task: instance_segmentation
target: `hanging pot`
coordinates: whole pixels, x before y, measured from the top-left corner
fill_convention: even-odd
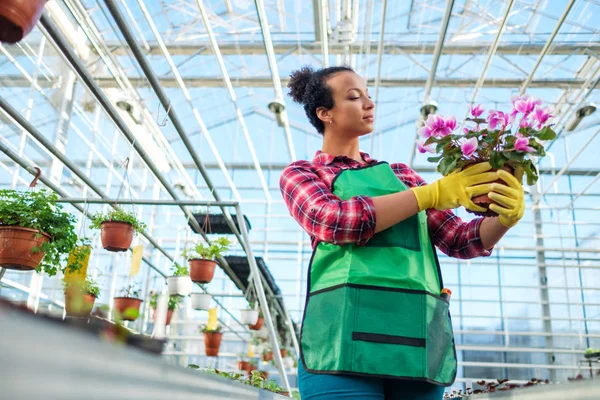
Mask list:
[[[192,289],[192,282],[189,276],[171,276],[167,278],[169,294],[176,296],[188,296]]]
[[[238,361],[238,370],[241,371],[246,371],[246,372],[250,370],[250,363],[247,361]]]
[[[35,253],[31,250],[35,247],[40,247],[44,243],[48,242],[52,239],[48,234],[39,232],[38,230],[16,226],[0,226],[0,267],[19,270],[33,270],[39,265],[43,258],[45,253],[41,251]]]
[[[189,259],[190,277],[193,282],[198,283],[207,283],[211,282],[214,276],[215,268],[217,263],[213,260],[203,259]]]
[[[88,293],[83,293],[77,290],[69,289],[64,292],[65,296],[65,307],[66,315],[70,317],[74,317],[87,318],[90,314],[93,308],[96,298],[96,297]]]
[[[200,293],[192,293],[191,296],[191,300],[192,308],[198,310],[208,310],[210,307],[212,296],[208,294]]]
[[[496,217],[499,215],[488,208],[491,204],[495,204],[495,202],[489,198],[488,194],[483,194],[472,198],[473,203],[487,210],[483,212],[475,211],[467,209],[468,212],[474,214],[478,216],[489,217]],[[504,165],[501,169],[506,171],[513,175],[514,175],[514,168],[508,165]],[[506,185],[506,183],[501,178],[491,183],[496,183]],[[486,172],[494,172],[499,169],[492,169]],[[477,164],[472,164],[464,167],[465,169]]]
[[[239,311],[241,312],[241,316],[240,320],[241,324],[246,325],[253,325],[257,323],[258,322],[259,314],[258,310],[250,309],[246,309]]]
[[[131,321],[135,321],[139,315],[139,311],[142,301],[141,299],[128,297],[114,297],[114,307],[115,311],[119,313],[122,320]]]
[[[105,221],[101,223],[101,239],[103,248],[109,251],[116,252],[122,252],[128,250],[133,240],[134,232],[133,226],[129,223],[118,221]]]
[[[221,343],[223,332],[204,332],[205,348],[205,352],[207,356],[218,356],[219,348]]]
[[[258,319],[256,323],[247,327],[251,330],[259,331],[262,327],[264,322],[264,318],[262,317],[258,317]]]
[[[46,0],[2,0],[0,3],[0,42],[12,43],[16,43],[25,37],[34,27],[41,17]]]
[[[280,353],[282,358],[285,358],[287,354],[287,349],[282,349],[284,348],[280,349]]]
[[[173,315],[173,310],[168,309],[166,319],[165,326],[169,326]],[[157,314],[156,309],[153,309],[153,319],[156,324],[156,320]]]
[[[268,351],[270,352],[263,353],[262,357],[263,361],[272,361],[274,356],[272,351]]]

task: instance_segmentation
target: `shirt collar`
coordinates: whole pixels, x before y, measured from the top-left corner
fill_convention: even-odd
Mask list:
[[[336,156],[319,151],[321,150],[317,151],[313,160],[313,163],[321,164],[325,165],[329,165],[337,161],[346,162],[352,161],[357,162],[345,156]],[[360,151],[360,155],[367,164],[370,164],[376,162],[376,160],[372,159],[368,153]]]

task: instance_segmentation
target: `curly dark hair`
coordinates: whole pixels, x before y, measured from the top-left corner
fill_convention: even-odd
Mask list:
[[[337,66],[319,69],[315,71],[310,66],[306,66],[291,73],[288,87],[290,90],[289,94],[294,101],[303,105],[306,114],[311,123],[317,130],[321,134],[323,134],[325,126],[323,122],[317,117],[316,110],[319,107],[324,107],[329,110],[334,106],[334,102],[331,89],[327,84],[327,80],[337,73],[345,71],[354,72],[352,68],[345,66]]]

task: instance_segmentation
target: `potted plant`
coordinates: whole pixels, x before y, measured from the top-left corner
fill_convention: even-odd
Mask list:
[[[250,360],[249,363],[247,372],[249,373],[247,374],[252,374],[252,371],[256,371],[257,369],[257,362],[254,360]]]
[[[191,293],[191,304],[193,309],[200,310],[209,310],[212,299],[212,296],[207,293]],[[205,285],[201,284],[201,288],[205,289]]]
[[[75,216],[64,212],[61,204],[57,204],[58,196],[54,193],[45,190],[22,192],[4,189],[0,191],[0,267],[19,270],[33,270],[53,276],[60,270],[65,270],[57,266],[64,265],[64,259],[77,245],[77,237],[74,227],[76,220]],[[80,268],[81,264],[75,263],[69,268],[73,271]]]
[[[205,352],[207,356],[218,356],[219,349],[221,342],[223,334],[221,331],[221,327],[218,325],[215,327],[209,327],[205,325],[201,327],[201,330],[204,334],[205,348]]]
[[[264,321],[264,316],[263,318],[262,310],[259,310],[258,313],[258,317],[256,322],[257,323],[248,325],[248,328],[251,330],[257,331],[261,329],[263,325]]]
[[[114,297],[114,308],[120,319],[127,321],[135,321],[138,317],[141,304],[143,300],[140,297],[140,289],[136,287],[136,285],[130,284],[125,288],[123,290],[123,295],[119,297]]]
[[[551,110],[542,108],[542,102],[527,95],[512,97],[512,111],[506,113],[491,109],[486,119],[480,117],[484,111],[481,105],[471,108],[470,116],[462,133],[452,133],[457,129],[456,119],[452,117],[446,118],[433,114],[429,115],[423,127],[418,130],[422,140],[416,143],[420,153],[430,152],[438,155],[429,157],[428,161],[438,163],[437,170],[445,176],[478,163],[488,161],[495,170],[503,168],[514,173],[518,180],[526,173],[528,185],[534,185],[538,179],[538,173],[533,161],[532,157],[540,158],[546,156],[542,141],[554,139],[556,135],[548,121],[552,117]],[[486,194],[472,198],[474,203],[485,209],[493,202]],[[488,210],[484,213],[475,212],[475,214],[487,216],[497,216],[493,211]],[[505,183],[499,179],[498,183]]]
[[[65,282],[64,286],[65,302],[65,307],[66,315],[72,317],[83,317],[87,318],[90,314],[93,308],[95,301],[100,294],[100,290],[97,282],[87,277],[84,281]]]
[[[266,362],[271,361],[272,361],[274,356],[273,353],[272,349],[269,348],[265,348],[263,351],[262,356],[262,360]]]
[[[240,322],[244,325],[253,325],[257,323],[258,321],[259,315],[259,311],[255,309],[255,305],[254,301],[249,303],[249,308],[240,310],[241,315]]]
[[[216,263],[215,259],[222,257],[223,253],[229,249],[230,242],[227,237],[221,237],[214,240],[211,245],[200,243],[196,244],[191,250],[185,249],[182,255],[189,261],[190,271],[190,277],[193,282],[202,283],[208,283],[213,279]]]
[[[106,214],[99,212],[94,215],[92,221],[91,228],[101,230],[101,239],[103,248],[109,251],[116,252],[126,251],[131,245],[135,233],[143,232],[146,228],[146,224],[138,220],[132,212],[128,212],[117,206]]]
[[[181,301],[182,298],[178,296],[169,296],[168,308],[165,326],[170,324],[173,313],[177,306]],[[153,310],[154,314],[154,319],[156,322],[156,318],[157,314],[156,311],[158,295],[155,293],[153,293],[150,302],[150,306]]]
[[[248,372],[250,368],[250,364],[245,355],[243,354],[239,354],[239,356],[240,360],[238,362],[237,367],[238,365],[238,370]]]
[[[168,288],[170,295],[175,296],[182,296],[184,297],[189,295],[192,289],[192,282],[190,279],[188,269],[187,267],[174,263],[172,267],[173,275],[167,278]]]
[[[287,356],[288,352],[288,350],[286,348],[282,347],[280,349],[280,354],[282,358],[285,358]]]

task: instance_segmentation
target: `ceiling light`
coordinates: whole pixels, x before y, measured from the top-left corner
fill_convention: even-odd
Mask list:
[[[284,125],[284,121],[283,112],[285,109],[285,105],[284,105],[282,100],[277,98],[268,104],[268,106],[269,110],[274,113],[278,126],[283,127]]]
[[[590,102],[591,103],[585,103],[578,108],[575,112],[573,116],[569,119],[565,125],[566,131],[572,131],[576,129],[576,128],[583,119],[584,118],[594,113],[597,108],[595,104]]]
[[[434,101],[429,101],[420,108],[420,112],[423,119],[427,119],[427,117],[431,114],[436,114],[436,112],[438,108],[437,103]]]

